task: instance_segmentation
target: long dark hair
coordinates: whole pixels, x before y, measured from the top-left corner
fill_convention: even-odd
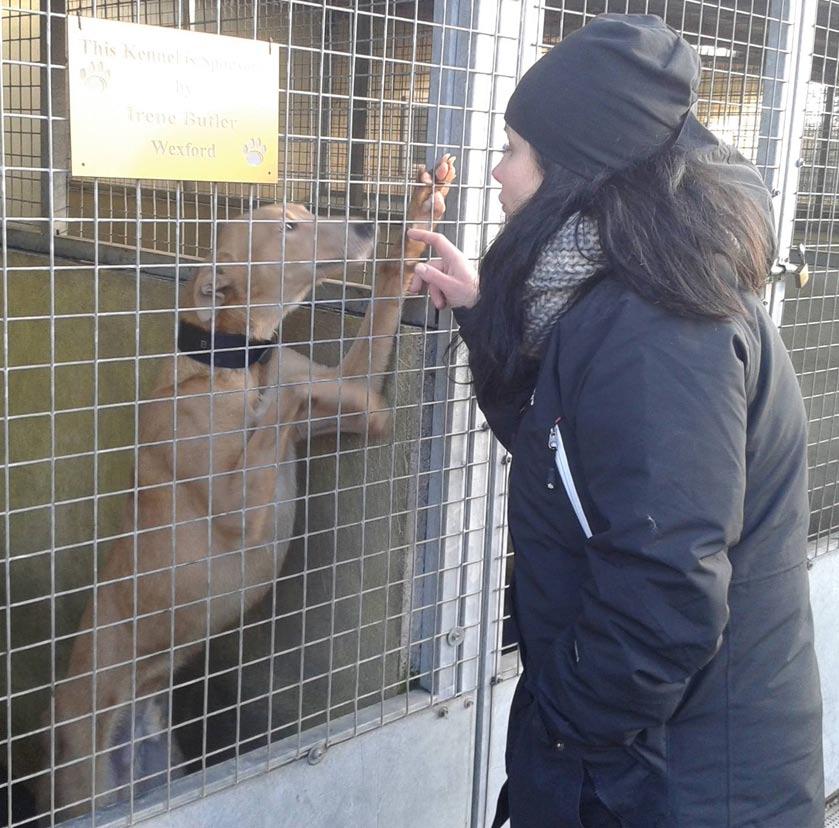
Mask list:
[[[538,191],[508,219],[480,264],[480,295],[475,314],[481,324],[470,339],[470,360],[478,393],[487,388],[512,394],[531,383],[536,363],[522,352],[523,284],[533,269],[544,246],[573,214],[581,212],[597,220],[605,262],[603,270],[648,300],[678,315],[722,319],[744,313],[740,290],[760,292],[774,257],[774,235],[767,207],[726,175],[726,167],[671,148],[628,170],[588,181],[538,157],[544,176]]]

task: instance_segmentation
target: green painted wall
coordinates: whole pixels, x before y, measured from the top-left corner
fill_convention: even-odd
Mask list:
[[[12,608],[10,622],[13,703],[14,777],[42,769],[45,759],[34,734],[48,705],[50,677],[63,675],[68,650],[60,638],[74,633],[93,579],[94,555],[108,555],[107,537],[119,530],[125,489],[131,485],[137,400],[151,389],[163,361],[173,358],[175,287],[172,282],[122,271],[100,270],[97,281],[92,267],[58,260],[52,274],[43,256],[11,252],[7,261],[8,412],[9,459],[9,575]],[[294,733],[302,710],[303,728],[323,721],[330,696],[332,717],[352,711],[356,697],[362,706],[401,690],[407,677],[404,623],[411,545],[420,416],[419,395],[422,337],[407,335],[400,338],[398,382],[390,382],[387,392],[397,409],[395,439],[365,449],[361,437],[319,438],[298,468],[306,507],[298,509],[295,539],[275,590],[245,618],[245,630],[218,636],[210,651],[209,746],[220,759],[235,740],[263,734],[267,727],[272,621],[275,614],[271,721],[275,737]],[[315,320],[315,359],[335,363],[342,322],[347,336],[353,332],[358,320],[319,310]],[[184,722],[204,714],[203,657],[177,677],[189,685],[175,694],[175,719]],[[283,325],[286,341],[307,342],[312,323],[308,311],[300,310]],[[200,750],[204,721],[178,730],[187,754]],[[215,713],[240,699],[239,708]]]

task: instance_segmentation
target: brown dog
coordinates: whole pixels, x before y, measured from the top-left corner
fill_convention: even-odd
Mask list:
[[[380,436],[390,426],[387,405],[381,393],[399,324],[401,297],[425,245],[401,238],[377,270],[372,298],[357,337],[337,367],[322,366],[286,346],[267,346],[264,357],[249,364],[254,353],[245,342],[263,344],[273,338],[283,317],[310,293],[314,283],[343,268],[344,261],[370,258],[373,246],[371,228],[319,220],[302,207],[272,205],[219,229],[216,268],[203,267],[186,287],[189,310],[181,314],[181,351],[139,410],[138,488],[126,504],[122,535],[111,548],[73,644],[67,678],[56,685],[54,701],[54,792],[46,782],[39,797],[42,813],[54,806],[63,818],[90,810],[93,793],[98,807],[165,780],[168,768],[179,760],[171,740],[168,700],[172,674],[214,634],[231,625],[269,590],[284,560],[293,528],[296,492],[296,442],[310,434],[337,429]],[[455,176],[454,159],[446,155],[435,166],[434,177],[420,168],[408,208],[407,223],[428,228],[443,216],[448,189]],[[204,346],[205,362],[183,351],[184,340]],[[224,367],[223,346],[242,367]]]

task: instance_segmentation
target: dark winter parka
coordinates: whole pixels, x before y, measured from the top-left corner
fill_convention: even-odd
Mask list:
[[[502,402],[485,393],[478,401],[494,433],[512,454],[509,487],[509,528],[514,551],[513,613],[524,669],[510,715],[507,758],[511,828],[580,827],[580,797],[583,779],[623,828],[817,828],[824,820],[820,698],[806,566],[808,520],[806,418],[796,377],[776,328],[757,297],[744,295],[748,315],[727,322],[680,318],[644,300],[608,273],[559,319],[543,356],[533,394]],[[592,536],[587,540],[556,470],[550,432],[557,423]],[[461,334],[468,345],[481,320],[460,312]]]

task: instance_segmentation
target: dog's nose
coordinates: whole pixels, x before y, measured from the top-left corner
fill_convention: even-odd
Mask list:
[[[375,233],[375,223],[371,222],[361,223],[356,225],[356,228],[360,236],[364,238],[372,238]]]

